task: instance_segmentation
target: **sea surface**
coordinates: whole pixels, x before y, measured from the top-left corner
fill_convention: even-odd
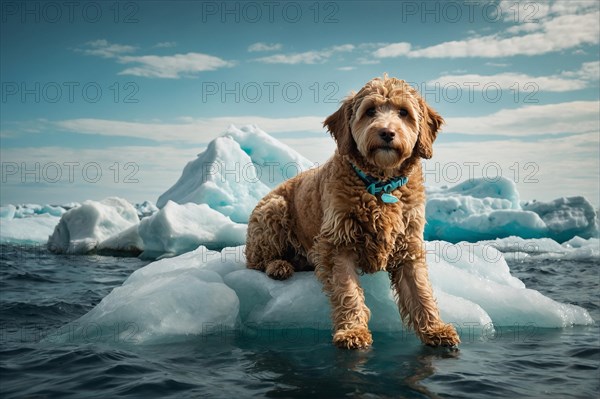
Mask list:
[[[344,351],[331,346],[329,332],[313,330],[273,330],[226,332],[188,337],[178,342],[149,345],[139,345],[121,338],[128,325],[102,326],[114,329],[115,340],[97,340],[99,326],[89,326],[84,335],[59,340],[78,318],[90,310],[134,271],[149,262],[135,258],[53,255],[40,246],[0,245],[0,398],[109,398],[113,397],[178,398],[314,397],[409,398],[596,398],[600,396],[600,331],[598,325],[560,329],[541,329],[533,325],[518,325],[498,328],[495,335],[463,327],[459,351],[424,347],[410,334],[374,333],[374,347],[365,351]],[[600,320],[600,270],[594,261],[529,260],[509,262],[512,273],[528,286],[560,302],[576,304],[587,309],[595,320]]]

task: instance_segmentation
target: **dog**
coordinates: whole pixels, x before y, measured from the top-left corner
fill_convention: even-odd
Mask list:
[[[402,319],[426,345],[455,347],[461,342],[453,326],[441,320],[429,279],[423,242],[425,198],[421,160],[431,158],[433,143],[444,121],[407,82],[386,76],[368,81],[362,89],[346,98],[339,109],[322,122],[338,145],[333,157],[318,168],[306,171],[284,182],[259,201],[249,218],[246,247],[247,268],[265,271],[270,278],[282,280],[289,278],[296,271],[314,270],[332,306],[333,342],[338,347],[350,349],[368,348],[373,342],[368,326],[371,311],[365,306],[364,292],[359,283],[359,273],[388,272]]]

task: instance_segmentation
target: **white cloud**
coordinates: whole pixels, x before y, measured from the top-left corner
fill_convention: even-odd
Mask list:
[[[381,62],[380,60],[372,58],[360,57],[356,59],[356,63],[362,65],[371,65],[380,64]]]
[[[515,109],[503,109],[493,114],[476,117],[447,117],[444,131],[448,132],[477,135],[500,135],[518,137],[523,137],[531,135],[543,135],[565,133],[585,133],[599,130],[600,110],[600,101],[575,101],[562,103],[542,105],[530,105]]]
[[[428,85],[440,84],[443,88],[452,85],[457,85],[463,88],[473,87],[474,90],[481,90],[490,84],[494,84],[503,89],[525,90],[528,84],[534,84],[535,90],[551,92],[563,92],[582,89],[588,84],[584,81],[576,79],[565,79],[555,76],[547,76],[533,77],[527,74],[511,73],[501,73],[503,74],[489,75],[468,74],[464,75],[452,75],[442,76],[432,81],[428,82]]]
[[[0,129],[0,138],[4,139],[8,139],[16,137],[18,137],[19,133],[16,131],[12,129],[8,129],[2,128],[4,129]]]
[[[598,81],[600,77],[600,61],[582,63],[581,69],[574,71],[564,71],[559,74],[547,76],[532,76],[520,73],[501,73],[493,75],[466,74],[458,75],[444,75],[427,83],[428,86],[432,86],[439,85],[443,88],[457,87],[463,90],[482,90],[487,86],[491,84],[497,85],[502,89],[515,91],[520,90],[525,93],[522,94],[540,91],[547,92],[564,92],[583,89],[590,87],[590,84]]]
[[[346,44],[328,48],[321,50],[314,50],[300,53],[282,54],[276,54],[255,59],[255,61],[271,64],[312,64],[323,63],[336,53],[345,52],[350,52],[354,50],[355,46],[350,44]]]
[[[331,47],[329,50],[325,50],[325,51],[336,52],[349,52],[354,50],[355,48],[355,46],[351,44],[343,44],[345,45],[340,45]]]
[[[330,54],[324,54],[320,52],[316,51],[308,51],[308,52],[289,54],[278,54],[270,56],[259,58],[255,60],[257,61],[270,64],[312,64],[321,63],[325,61],[329,58]]]
[[[420,49],[414,49],[407,43],[396,43],[381,47],[372,54],[380,58],[406,56],[412,58],[447,58],[480,57],[496,58],[523,55],[537,55],[577,48],[582,45],[592,45],[600,43],[600,35],[598,29],[598,22],[600,15],[595,2],[587,2],[587,6],[564,7],[561,3],[568,3],[563,1],[552,4],[557,11],[539,11],[540,16],[550,15],[546,18],[536,18],[537,23],[527,23],[522,20],[517,22],[521,24],[510,27],[503,33],[445,42]],[[509,8],[510,3],[501,3]],[[538,3],[526,3],[523,7],[533,4]],[[525,31],[524,35],[517,34]],[[590,8],[589,3],[594,3]]]
[[[173,41],[171,42],[161,42],[157,43],[154,47],[159,48],[169,48],[176,47],[177,45],[177,43]]]
[[[181,123],[152,123],[86,118],[66,120],[54,122],[55,126],[63,130],[83,134],[96,134],[100,135],[134,137],[158,141],[179,141],[191,143],[205,143],[224,132],[231,123],[237,126],[254,124],[269,133],[302,132],[323,132],[322,124],[324,117],[307,116],[286,118],[269,118],[257,116],[235,116],[230,117],[204,118],[200,119],[188,118],[180,118]]]
[[[576,14],[594,10],[598,8],[598,3],[594,1],[586,0],[570,0],[568,1],[556,0],[550,4],[549,13],[564,14]],[[510,0],[503,0],[506,1],[512,1]]]
[[[579,78],[590,81],[598,81],[600,78],[600,61],[595,61],[593,62],[587,62],[583,64],[581,68],[577,71],[571,72],[563,72],[563,75],[569,77],[574,77]]]
[[[322,125],[324,116],[303,116],[283,118],[273,118],[258,116],[224,116],[226,117],[201,118],[181,117],[174,123],[167,123],[159,121],[145,122],[135,122],[116,120],[86,118],[62,120],[53,122],[43,121],[35,121],[28,125],[15,126],[13,130],[23,132],[30,127],[39,132],[47,130],[40,127],[50,124],[61,130],[82,134],[95,134],[99,135],[133,137],[161,142],[175,141],[194,144],[206,143],[224,132],[231,123],[237,126],[254,124],[271,134],[295,132],[320,133],[324,132]],[[540,136],[563,133],[574,134],[585,133],[600,130],[600,101],[574,101],[545,105],[530,105],[514,109],[503,109],[491,114],[480,116],[446,117],[446,124],[442,130],[446,133],[456,133],[472,135],[497,135],[513,137]]]
[[[397,57],[407,55],[410,53],[411,47],[411,43],[401,42],[399,43],[395,43],[387,45],[376,50],[373,55],[378,58]]]
[[[144,56],[122,56],[117,60],[121,63],[136,63],[141,65],[128,68],[120,72],[119,75],[130,75],[146,77],[168,78],[177,79],[183,76],[187,77],[196,73],[206,71],[212,71],[221,68],[234,66],[232,62],[224,60],[218,57],[200,53],[189,53],[185,54],[178,54],[167,56],[146,55]]]
[[[114,58],[126,53],[130,53],[135,51],[136,47],[128,45],[123,45],[119,44],[111,43],[104,39],[98,39],[100,40],[90,41],[86,43],[88,48],[82,49],[76,49],[75,51],[81,52],[87,55],[98,56],[105,58]]]
[[[137,49],[132,46],[110,43],[103,39],[98,40],[85,43],[88,48],[75,50],[88,55],[99,56],[106,58],[113,58],[122,64],[139,64],[120,71],[118,75],[129,75],[154,78],[163,78],[178,79],[182,77],[190,77],[197,73],[207,71],[212,71],[221,68],[234,66],[233,62],[224,60],[218,57],[206,54],[190,52],[185,54],[177,54],[164,56],[152,55],[142,55],[138,56],[130,55],[125,54],[133,52]],[[165,48],[176,46],[176,42],[161,42],[154,46]]]
[[[487,63],[486,61],[485,65],[488,66],[494,67],[505,68],[511,65],[507,63],[488,62]]]
[[[345,67],[341,67],[337,68],[338,70],[343,71],[350,71],[356,69],[356,67],[352,66],[343,66]]]
[[[248,52],[259,52],[274,51],[281,50],[282,46],[282,44],[278,43],[268,43],[258,42],[253,44],[248,47]]]
[[[599,9],[596,2],[588,0],[550,0],[533,2],[525,1],[517,2],[513,0],[502,0],[497,4],[504,21],[518,23],[517,27],[522,27],[522,31],[528,31],[535,30],[537,25],[542,21],[547,20],[553,17],[563,15],[582,14]]]

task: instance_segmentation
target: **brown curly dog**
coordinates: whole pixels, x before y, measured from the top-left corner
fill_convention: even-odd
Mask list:
[[[258,203],[249,220],[246,251],[248,268],[264,271],[273,279],[287,279],[296,271],[314,269],[332,305],[333,343],[342,348],[365,348],[373,343],[368,326],[370,311],[364,303],[364,293],[359,284],[358,272],[370,273],[388,271],[402,318],[425,344],[433,346],[455,346],[461,342],[454,328],[441,320],[429,280],[423,241],[425,197],[421,159],[432,157],[432,145],[443,120],[408,83],[386,76],[369,81],[359,92],[348,97],[337,111],[323,122],[337,142],[337,150],[331,159],[318,168],[304,172],[280,185]]]

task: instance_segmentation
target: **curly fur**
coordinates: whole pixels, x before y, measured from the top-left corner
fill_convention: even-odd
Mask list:
[[[454,328],[441,320],[428,277],[423,240],[425,195],[420,158],[431,158],[432,146],[443,120],[406,81],[385,77],[370,80],[359,92],[346,98],[341,107],[323,122],[337,142],[337,150],[330,160],[317,169],[307,171],[281,184],[259,202],[249,218],[246,253],[248,267],[266,272],[270,278],[287,279],[297,270],[314,270],[332,304],[333,341],[338,347],[356,349],[372,345],[372,338],[368,328],[370,313],[364,302],[364,296],[357,274],[388,271],[403,321],[410,326],[425,344],[435,346],[456,346],[460,340]],[[365,185],[352,168],[352,163],[373,177],[383,180],[396,176],[409,176],[408,183],[391,193],[400,200],[395,203],[386,203],[366,191]]]

